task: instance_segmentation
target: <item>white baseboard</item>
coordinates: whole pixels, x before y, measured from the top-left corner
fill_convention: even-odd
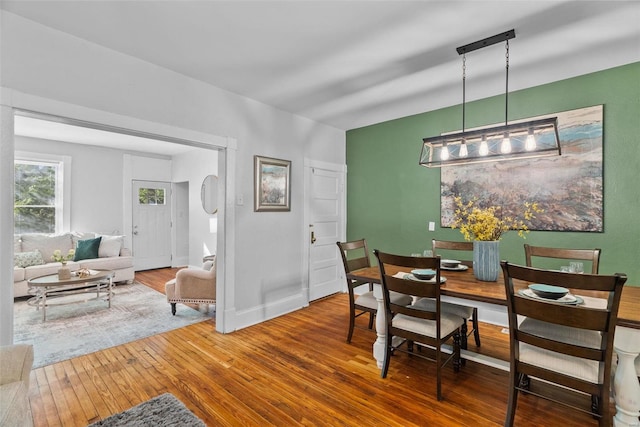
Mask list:
[[[235,322],[236,329],[240,329],[260,323],[300,309],[308,305],[303,296],[302,290],[300,292],[282,299],[243,310],[237,310],[235,314]]]

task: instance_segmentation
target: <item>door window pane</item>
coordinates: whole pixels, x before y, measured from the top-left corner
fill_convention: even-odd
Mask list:
[[[144,205],[165,205],[165,189],[159,188],[140,188],[138,198],[139,204]]]

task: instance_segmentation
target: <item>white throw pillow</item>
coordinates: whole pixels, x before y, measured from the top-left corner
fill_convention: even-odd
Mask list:
[[[64,256],[67,254],[69,250],[73,248],[71,235],[70,233],[66,233],[58,235],[34,233],[22,234],[22,252],[31,252],[37,249],[41,252],[43,258],[46,263],[52,262],[51,256],[55,250],[60,250]]]
[[[119,256],[124,240],[124,236],[120,236],[118,235],[114,236],[102,235],[102,237],[98,252],[99,258],[110,257],[115,257]]]

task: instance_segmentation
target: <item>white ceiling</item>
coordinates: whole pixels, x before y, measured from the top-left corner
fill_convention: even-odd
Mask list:
[[[346,130],[461,103],[462,94],[461,58],[455,48],[514,28],[517,37],[510,41],[509,90],[513,91],[625,64],[640,61],[640,1],[517,1],[362,1],[264,0],[203,1],[179,0],[115,1],[2,0],[2,8],[34,21],[292,113]],[[467,101],[504,93],[505,48],[503,43],[467,54]]]

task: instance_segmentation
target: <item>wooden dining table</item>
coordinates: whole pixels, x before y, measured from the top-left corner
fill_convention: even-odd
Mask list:
[[[640,409],[640,386],[638,379],[640,372],[640,287],[626,284],[623,288],[618,314],[614,347],[618,357],[618,362],[614,380],[616,411],[613,425],[617,427],[624,426],[637,426]],[[496,282],[487,282],[476,279],[470,266],[466,270],[442,270],[441,275],[447,279],[441,286],[441,294],[444,300],[448,297],[457,300],[463,300],[466,305],[479,305],[479,316],[482,320],[482,307],[495,307],[504,312],[503,326],[508,326],[506,312],[506,291],[502,274]],[[376,326],[377,338],[373,346],[373,355],[380,369],[382,367],[386,345],[385,325],[386,321],[382,297],[380,269],[375,266],[352,271],[346,275],[350,279],[374,283],[374,295],[379,303],[376,318]],[[386,266],[385,270],[388,275],[394,275],[403,272],[407,272],[405,268],[394,266]],[[528,283],[514,281],[515,290],[527,288]],[[485,358],[472,359],[493,366],[499,366],[499,363],[493,363]],[[599,297],[596,293],[585,295]],[[473,353],[471,349],[466,354]]]

